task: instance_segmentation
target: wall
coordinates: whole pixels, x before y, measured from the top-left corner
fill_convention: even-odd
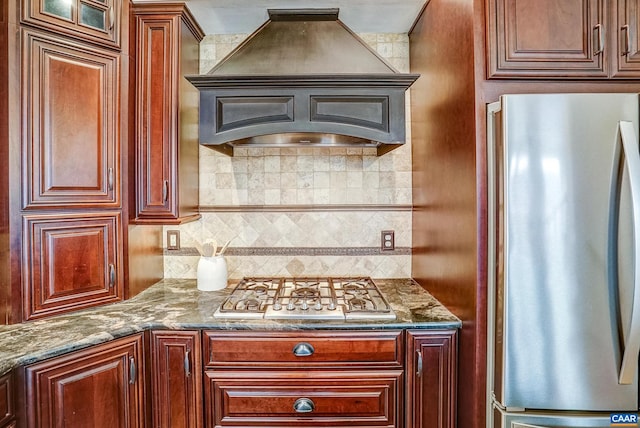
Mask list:
[[[236,150],[233,159],[205,147],[200,148],[200,196],[201,220],[177,227],[165,227],[166,230],[180,229],[181,250],[165,250],[165,278],[195,278],[199,256],[198,249],[206,241],[215,239],[221,245],[228,240],[233,239],[226,254],[230,278],[235,279],[248,275],[264,276],[365,275],[377,278],[411,277],[411,215],[412,191],[410,127],[407,123],[408,144],[378,158],[373,149],[335,148],[266,149],[258,148]],[[409,42],[407,34],[361,34],[362,38],[400,72],[409,72]],[[247,36],[242,35],[208,35],[201,43],[201,73],[206,73]],[[380,251],[381,230],[395,230],[396,250]],[[411,114],[407,96],[407,118]]]

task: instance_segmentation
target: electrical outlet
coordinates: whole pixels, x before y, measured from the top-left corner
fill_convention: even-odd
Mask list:
[[[170,250],[179,250],[180,248],[180,231],[178,230],[168,230],[167,233],[167,249]]]
[[[386,230],[381,232],[381,247],[382,251],[391,251],[395,249],[395,245],[394,232],[393,230]]]

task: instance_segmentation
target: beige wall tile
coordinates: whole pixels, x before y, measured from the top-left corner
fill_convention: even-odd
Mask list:
[[[203,146],[200,150],[200,202],[202,206],[285,205],[308,205],[411,204],[411,157],[410,124],[407,120],[407,144],[379,158],[373,148],[313,147],[295,148],[238,148],[233,159]],[[231,247],[379,247],[381,230],[396,230],[396,247],[411,247],[411,213],[407,211],[353,211],[230,212],[204,212],[201,220],[179,226],[166,226],[181,231],[182,247],[195,247],[210,239],[216,239],[221,243],[234,237]],[[238,278],[247,275],[364,275],[393,278],[410,276],[410,256],[406,255],[356,257],[352,256],[227,256],[230,276]],[[400,72],[409,72],[409,42],[407,34],[367,34],[360,35],[367,44]],[[246,34],[206,35],[200,46],[200,73],[205,73],[246,38]],[[172,278],[195,278],[198,256],[169,256],[165,256],[165,276]],[[411,116],[407,99],[407,117]]]

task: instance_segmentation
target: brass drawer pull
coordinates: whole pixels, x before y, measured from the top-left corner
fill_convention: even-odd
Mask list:
[[[309,356],[313,355],[314,351],[314,347],[310,344],[305,342],[301,342],[301,343],[296,344],[293,349],[293,353],[295,356],[302,357]]]
[[[314,403],[311,399],[307,398],[300,398],[295,401],[295,402],[293,406],[294,410],[299,413],[308,413],[313,412],[315,408],[315,404]]]

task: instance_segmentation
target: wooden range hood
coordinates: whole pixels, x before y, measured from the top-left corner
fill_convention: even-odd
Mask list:
[[[405,91],[420,75],[399,73],[338,19],[338,9],[305,9],[301,10],[269,10],[269,20],[242,43],[207,74],[185,76],[200,91],[199,135],[200,143],[231,156],[235,147],[297,147],[308,146],[375,147],[379,156],[405,143]]]

